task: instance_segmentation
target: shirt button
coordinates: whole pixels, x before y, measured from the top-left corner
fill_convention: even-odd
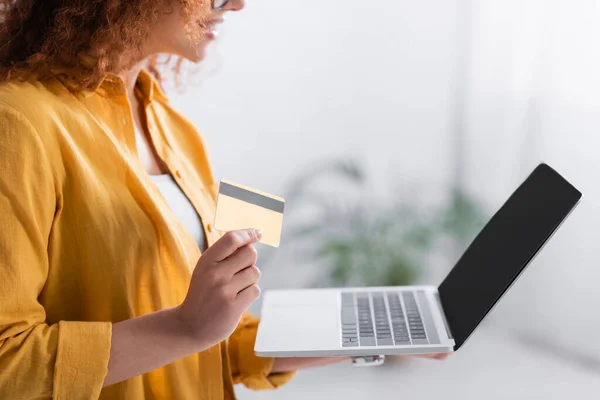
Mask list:
[[[181,174],[178,169],[177,171],[176,169],[175,174],[175,176],[179,179],[181,179]]]
[[[127,121],[124,117],[122,120],[123,125],[127,125]]]
[[[212,224],[208,224],[207,227],[207,229],[209,233],[213,233],[214,230]]]

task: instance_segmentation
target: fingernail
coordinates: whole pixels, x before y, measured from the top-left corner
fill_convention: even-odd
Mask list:
[[[262,235],[262,232],[259,230],[255,230],[256,237],[259,239],[261,239]]]

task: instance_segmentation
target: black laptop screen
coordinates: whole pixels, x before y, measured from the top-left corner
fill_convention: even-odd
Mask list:
[[[581,193],[549,166],[541,164],[533,172],[492,218],[469,247],[439,287],[440,298],[453,336],[456,343],[455,350],[461,347],[466,340],[545,243],[568,215],[581,198]]]

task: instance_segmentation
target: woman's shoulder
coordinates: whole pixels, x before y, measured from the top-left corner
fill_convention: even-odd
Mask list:
[[[61,124],[67,114],[72,113],[72,102],[68,100],[73,95],[52,81],[28,80],[13,80],[0,83],[0,118],[9,122],[18,118],[22,126],[27,126],[41,136],[45,136],[55,127]]]
[[[52,87],[52,82],[45,82],[37,80],[14,80],[0,83],[0,141],[0,147],[7,146],[34,151],[42,151],[46,154],[60,154],[58,137],[57,133],[68,119],[67,115],[73,114],[73,107],[68,100],[69,92],[63,89],[62,93],[57,85]]]
[[[52,111],[57,111],[65,106],[64,101],[61,101],[62,94],[48,82],[44,82],[37,80],[12,80],[0,83],[0,115],[13,114],[18,114],[31,121],[39,120],[40,116],[52,114]]]

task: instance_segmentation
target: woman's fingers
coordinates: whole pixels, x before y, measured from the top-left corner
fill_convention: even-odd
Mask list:
[[[239,310],[244,311],[248,309],[252,303],[260,297],[261,291],[258,285],[254,284],[245,289],[238,293],[236,300]]]
[[[260,231],[252,229],[233,231],[227,233],[217,241],[202,255],[213,262],[220,262],[226,259],[235,253],[239,249],[245,246],[250,245],[259,241],[262,235]]]
[[[448,358],[451,354],[452,353],[438,353],[434,354],[429,354],[417,355],[417,357],[431,359],[440,360],[444,360]]]
[[[225,274],[230,277],[234,276],[241,271],[247,268],[256,264],[258,255],[256,250],[253,245],[249,244],[237,250],[237,251],[219,264],[216,268],[222,269]]]
[[[231,284],[234,290],[238,293],[249,287],[258,283],[260,279],[261,274],[259,270],[256,266],[248,267],[234,275],[232,279]]]

